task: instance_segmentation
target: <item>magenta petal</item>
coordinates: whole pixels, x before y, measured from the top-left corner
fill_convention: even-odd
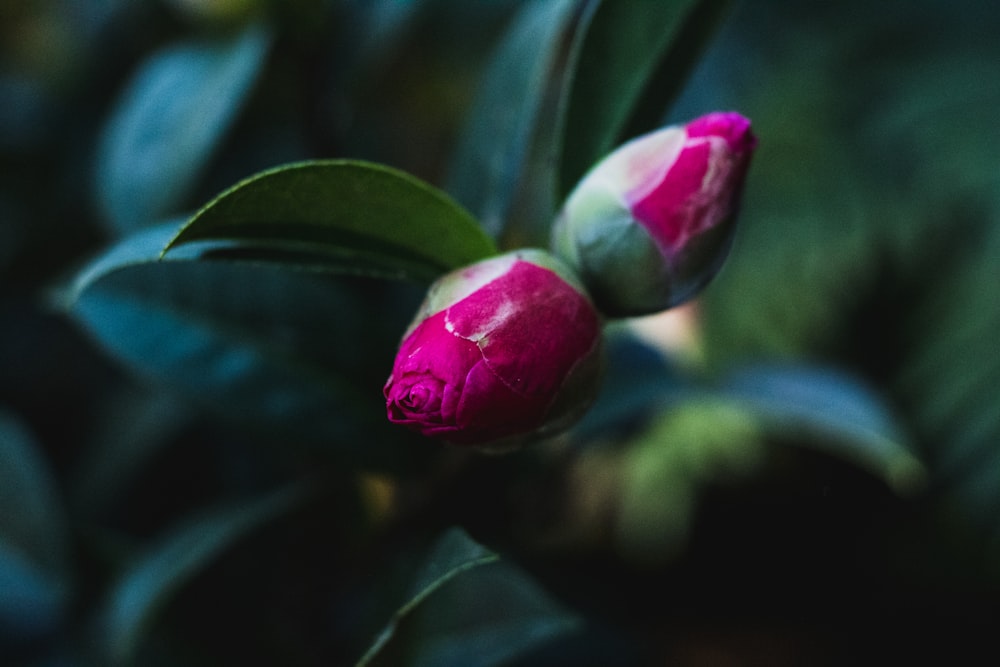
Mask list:
[[[660,247],[673,251],[687,238],[696,213],[691,206],[702,189],[705,176],[708,170],[711,147],[709,142],[702,141],[685,147],[669,170],[665,173],[661,182],[644,199],[631,203],[632,214],[637,221],[647,228]]]
[[[542,424],[551,397],[526,397],[513,391],[483,362],[473,367],[467,377],[466,386],[456,416],[456,422],[464,432],[464,440],[471,442],[492,440],[533,430]]]
[[[459,335],[477,338],[487,364],[513,391],[523,395],[552,397],[568,372],[579,359],[591,351],[599,334],[600,323],[589,301],[552,271],[526,262],[517,262],[509,272],[449,309],[449,320]]]
[[[394,397],[394,401],[403,415],[411,416],[434,414],[440,412],[443,384],[435,378],[428,376],[419,376],[411,383],[402,383]]]
[[[462,392],[468,369],[481,359],[481,353],[474,343],[457,337],[446,329],[443,312],[422,321],[402,343],[391,375],[384,389],[389,421],[419,425],[438,425],[452,421]]]
[[[461,384],[470,366],[478,357],[477,348],[448,330],[445,312],[441,312],[423,321],[401,345],[392,374],[423,373],[431,373],[447,384]]]
[[[751,150],[756,146],[757,140],[751,131],[751,121],[737,112],[714,112],[695,119],[686,126],[688,138],[709,137],[719,137],[726,141],[729,149],[734,152],[743,152]]]

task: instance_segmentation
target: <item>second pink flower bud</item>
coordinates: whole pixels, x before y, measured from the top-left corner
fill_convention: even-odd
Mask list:
[[[602,160],[584,177],[568,197],[554,225],[553,245],[555,252],[577,270],[601,310],[609,316],[628,316],[649,314],[670,308],[690,298],[714,276],[728,251],[743,184],[756,141],[747,118],[732,112],[715,112],[699,118],[683,126],[671,126],[627,142]]]

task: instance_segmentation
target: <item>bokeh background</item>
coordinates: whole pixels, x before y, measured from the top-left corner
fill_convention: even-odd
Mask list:
[[[978,0],[685,2],[697,15],[662,54],[635,53],[659,29],[653,18],[609,27],[596,63],[666,64],[632,107],[625,134],[725,108],[750,116],[761,143],[749,174],[735,246],[722,272],[695,302],[661,316],[611,324],[605,391],[584,421],[567,435],[504,456],[455,451],[385,425],[380,391],[399,337],[422,294],[421,285],[308,274],[277,266],[218,262],[160,265],[144,254],[217,193],[259,170],[298,160],[347,156],[389,164],[449,191],[506,246],[543,242],[563,184],[541,187],[553,159],[542,140],[572,109],[614,107],[619,88],[587,77],[569,112],[559,106],[575,32],[599,3],[405,0],[7,0],[0,9],[0,663],[34,665],[352,664],[373,646],[373,664],[536,664],[811,665],[960,660],[990,645],[1000,613],[1000,267],[1000,6]],[[563,138],[568,155],[597,141],[569,121]],[[621,14],[659,16],[665,3],[637,0]]]

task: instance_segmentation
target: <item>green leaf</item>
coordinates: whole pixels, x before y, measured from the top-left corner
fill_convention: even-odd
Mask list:
[[[881,477],[898,493],[911,493],[923,485],[926,474],[924,467],[911,450],[898,417],[883,398],[860,380],[838,371],[798,365],[758,366],[732,374],[722,388],[724,395],[733,398],[760,421],[763,429],[786,435],[793,433],[806,436],[794,441],[818,448]]]
[[[60,570],[65,566],[66,548],[66,525],[56,484],[48,465],[30,432],[13,416],[0,409],[0,535],[23,550],[31,559],[53,570]]]
[[[102,280],[115,273],[132,267],[136,267],[158,261],[163,247],[176,232],[178,222],[165,222],[136,233],[110,247],[80,270],[65,293],[57,295],[57,299],[65,308],[71,308],[83,294]]]
[[[913,453],[894,412],[881,395],[858,379],[831,369],[789,364],[778,366],[757,365],[731,374],[718,388],[694,388],[676,394],[621,453],[623,477],[618,501],[617,546],[628,559],[640,563],[659,563],[678,554],[686,544],[696,518],[700,497],[705,487],[722,482],[748,479],[761,471],[775,447],[795,446],[817,451],[862,470],[903,496],[923,489],[927,470]]]
[[[452,162],[446,189],[479,217],[485,228],[494,238],[499,237],[506,224],[510,208],[522,183],[532,144],[535,139],[546,95],[551,95],[553,71],[564,48],[564,41],[576,18],[576,3],[566,0],[527,3],[520,9],[482,76],[483,84],[478,92]]]
[[[155,617],[175,593],[228,549],[257,528],[287,512],[301,502],[305,494],[302,488],[287,488],[255,500],[215,509],[192,518],[165,535],[143,555],[136,560],[117,582],[110,593],[103,611],[105,649],[112,664],[129,664]]]
[[[357,666],[386,665],[432,666],[445,664],[479,666],[510,664],[511,660],[547,642],[578,630],[580,626],[579,620],[556,604],[522,572],[472,540],[460,529],[451,529],[438,540],[415,579],[407,600],[396,612],[390,622],[359,662]]]
[[[59,621],[68,602],[67,567],[67,527],[60,506],[54,480],[31,435],[14,416],[0,410],[0,641],[8,637],[16,640],[35,639],[52,631]]]
[[[565,197],[590,167],[625,139],[653,129],[659,124],[669,104],[681,90],[704,45],[729,4],[728,0],[675,0],[659,2],[636,2],[632,0],[604,0],[590,3],[581,28],[577,33],[570,56],[573,73],[566,94],[563,125],[558,152],[559,176],[559,199]]]
[[[962,256],[960,265],[927,285],[921,299],[906,316],[907,330],[913,332],[902,366],[894,378],[894,389],[909,408],[914,429],[925,438],[927,457],[936,481],[945,490],[949,513],[956,511],[976,531],[975,542],[983,558],[983,564],[992,577],[1000,577],[997,558],[1000,553],[1000,411],[996,398],[1000,393],[1000,359],[994,338],[1000,324],[1000,313],[992,277],[1000,259],[1000,207],[991,219],[993,233]],[[935,262],[942,256],[934,252]]]
[[[409,599],[395,613],[389,623],[358,663],[359,667],[370,663],[388,642],[392,639],[401,620],[414,610],[421,602],[450,580],[473,568],[499,561],[499,556],[474,542],[459,529],[452,529],[442,536],[433,549],[411,588]]]
[[[153,55],[137,72],[115,107],[102,134],[97,156],[96,179],[98,200],[110,224],[119,231],[133,230],[180,210],[201,176],[210,158],[246,100],[267,56],[270,39],[266,30],[258,25],[251,25],[227,40],[192,41],[171,46]]]
[[[156,259],[177,228],[170,224],[147,230],[120,242],[82,271],[67,298],[66,307],[92,338],[137,375],[156,381],[187,399],[262,435],[297,437],[298,441],[371,464],[408,461],[398,435],[386,423],[381,389],[399,336],[415,307],[416,295],[400,292],[395,282],[333,280],[325,275],[287,270],[279,266],[231,262]]]
[[[124,390],[106,396],[105,407],[97,416],[97,424],[92,434],[82,443],[73,468],[68,502],[73,508],[75,516],[97,521],[115,508],[133,486],[137,477],[157,454],[169,444],[198,417],[188,402],[152,387],[137,387],[130,382]],[[122,419],[122,415],[128,415],[128,419]]]
[[[56,631],[69,602],[68,591],[64,580],[30,559],[17,545],[9,544],[4,536],[0,534],[0,632],[0,643],[36,641]]]
[[[167,245],[165,251],[195,240],[236,241],[251,249],[253,258],[287,260],[290,254],[314,258],[317,263],[331,262],[394,277],[413,277],[429,280],[446,271],[471,263],[497,253],[494,245],[468,213],[442,192],[409,174],[381,165],[356,161],[336,160],[290,164],[257,174],[227,190],[198,212]]]

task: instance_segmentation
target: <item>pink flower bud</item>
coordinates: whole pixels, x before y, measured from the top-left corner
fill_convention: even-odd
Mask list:
[[[566,425],[586,408],[595,393],[600,364],[601,320],[583,288],[569,270],[551,255],[539,250],[523,250],[485,260],[446,275],[433,284],[413,323],[405,334],[384,390],[389,420],[428,435],[458,444],[487,444],[519,435],[551,431]]]
[[[756,140],[750,129],[750,121],[737,113],[716,111],[682,126],[671,126],[627,142],[598,163],[578,184],[565,202],[554,226],[553,245],[556,253],[576,269],[602,311],[611,316],[647,315],[677,305],[692,296],[714,276],[728,252],[742,188]]]

